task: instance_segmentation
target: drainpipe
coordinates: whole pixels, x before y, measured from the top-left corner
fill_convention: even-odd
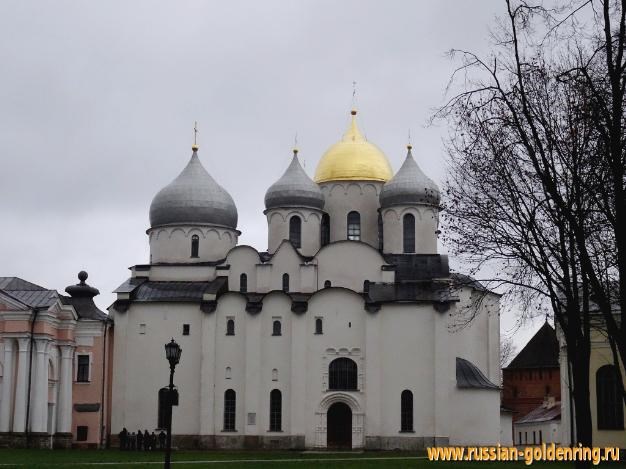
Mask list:
[[[34,329],[37,317],[39,311],[38,307],[33,308],[33,313],[31,321],[30,340],[29,368],[28,379],[28,385],[26,405],[26,421],[25,425],[26,441],[26,447],[29,448],[30,446],[30,414],[31,396],[32,374],[33,351],[34,345]]]
[[[104,325],[103,352],[101,394],[100,417],[100,440],[99,445],[101,449],[104,448],[105,430],[104,416],[105,394],[105,384],[107,364],[107,334],[109,327],[109,317],[103,321]]]

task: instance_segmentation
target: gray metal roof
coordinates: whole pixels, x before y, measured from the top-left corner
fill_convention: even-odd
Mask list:
[[[8,290],[6,291],[14,290],[20,290],[24,291],[31,290],[47,290],[45,288],[17,277],[0,277],[0,290]]]
[[[48,307],[55,303],[59,297],[58,293],[54,290],[2,290],[8,295],[18,300],[31,308],[35,308]]]
[[[236,207],[230,194],[215,181],[202,165],[195,149],[190,161],[177,178],[159,192],[153,199],[150,209],[150,223],[152,227],[175,224],[204,224],[224,226],[235,229],[237,225],[238,216]]]
[[[425,174],[419,167],[412,156],[411,149],[409,149],[405,161],[393,178],[384,185],[380,195],[380,201],[381,207],[387,207],[397,205],[409,205],[414,204],[439,205],[440,199],[439,187],[429,178]]]
[[[556,401],[553,406],[549,407],[543,404],[532,411],[515,422],[517,424],[529,424],[538,423],[561,419],[561,401]]]
[[[282,207],[308,207],[322,210],[324,206],[324,197],[319,187],[305,172],[299,162],[297,155],[297,151],[294,151],[294,155],[290,164],[281,178],[268,189],[265,196],[265,205],[267,209]]]
[[[139,301],[201,301],[204,293],[209,288],[210,282],[183,282],[177,281],[173,282],[165,281],[149,281],[140,285],[134,292],[133,299]]]
[[[482,373],[478,367],[469,361],[459,357],[456,357],[456,379],[458,388],[475,389],[490,389],[499,390],[500,387],[494,384]]]
[[[112,292],[115,293],[129,293],[136,289],[138,286],[147,281],[147,278],[138,278],[132,277],[128,279]]]

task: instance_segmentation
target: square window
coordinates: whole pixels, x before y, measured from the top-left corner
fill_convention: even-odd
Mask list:
[[[190,325],[188,324],[183,324],[183,330],[182,334],[183,336],[187,336],[190,335]]]
[[[76,437],[77,441],[87,441],[88,437],[88,426],[77,426],[77,430]]]

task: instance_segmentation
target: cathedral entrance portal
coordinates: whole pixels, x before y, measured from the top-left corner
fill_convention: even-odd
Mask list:
[[[349,406],[342,402],[336,402],[329,407],[327,414],[327,448],[334,448],[351,449],[352,445],[352,412]]]

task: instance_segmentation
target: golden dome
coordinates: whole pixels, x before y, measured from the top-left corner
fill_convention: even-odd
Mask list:
[[[341,141],[331,146],[322,157],[316,169],[314,180],[318,183],[341,180],[368,180],[384,182],[388,181],[393,175],[391,167],[387,158],[383,152],[373,144],[368,142],[361,133],[356,122],[356,110],[351,110],[352,120],[350,126]]]

